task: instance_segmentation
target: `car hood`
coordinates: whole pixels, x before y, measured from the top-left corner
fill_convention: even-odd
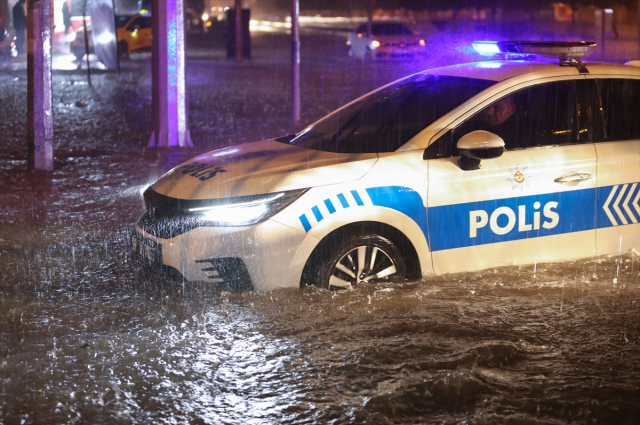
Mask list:
[[[251,195],[334,184],[357,180],[366,174],[375,163],[378,157],[376,153],[356,154],[342,154],[312,150],[270,140],[266,140],[217,150],[200,155],[169,171],[151,186],[154,191],[173,198],[182,199],[211,199]]]

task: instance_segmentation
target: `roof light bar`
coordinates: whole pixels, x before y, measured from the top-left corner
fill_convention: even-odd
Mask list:
[[[491,56],[500,53],[502,53],[499,46],[498,47],[498,42],[492,41],[474,41],[472,44],[473,48],[480,54],[486,56]]]
[[[570,58],[576,59],[589,56],[593,51],[597,44],[594,42],[576,41],[574,42],[558,41],[475,41],[472,44],[475,50],[482,55],[489,56],[500,53],[506,54],[527,55],[540,55],[549,58],[565,59]]]

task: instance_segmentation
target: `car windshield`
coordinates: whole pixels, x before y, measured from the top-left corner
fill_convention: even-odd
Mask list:
[[[494,81],[459,77],[418,74],[377,91],[354,103],[329,115],[291,139],[280,140],[293,145],[321,151],[340,153],[367,153],[392,152],[396,150],[437,119],[457,106],[495,83]]]
[[[413,34],[409,28],[402,24],[384,23],[386,24],[372,24],[371,29],[373,35],[376,36],[407,35]]]

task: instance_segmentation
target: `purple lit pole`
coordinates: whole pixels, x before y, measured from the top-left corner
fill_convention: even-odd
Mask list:
[[[375,0],[369,0],[367,10],[367,33],[369,37],[372,37],[371,28],[372,23],[373,19],[373,10],[375,6]]]
[[[28,169],[53,170],[53,134],[52,85],[51,13],[51,0],[29,0],[27,14],[27,106]]]
[[[242,41],[243,43],[242,34],[242,0],[235,0],[235,34],[236,62],[238,63],[242,62],[243,56]]]
[[[299,0],[292,0],[291,7],[291,27],[292,49],[291,55],[292,59],[292,115],[293,121],[297,122],[300,121],[300,52],[299,29]]]
[[[187,124],[186,105],[187,105],[185,81],[185,55],[184,0],[154,0],[152,4],[153,43],[152,66],[152,85],[153,131],[149,143],[149,147],[193,147]]]

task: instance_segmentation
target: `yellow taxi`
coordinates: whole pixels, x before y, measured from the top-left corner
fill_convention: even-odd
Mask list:
[[[137,14],[135,15],[120,15],[116,16],[116,31],[118,43],[118,53],[122,58],[126,58],[132,53],[151,52],[152,48],[152,20],[151,15],[146,15]],[[79,60],[85,55],[86,51],[85,44],[84,29],[80,28],[74,35],[70,45],[71,51]],[[93,43],[90,24],[87,24],[89,53],[94,53],[94,45]]]

